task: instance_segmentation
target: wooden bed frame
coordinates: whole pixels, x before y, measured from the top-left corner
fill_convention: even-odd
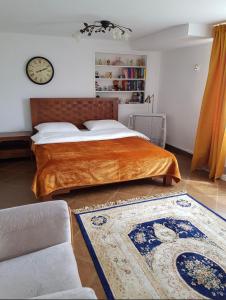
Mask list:
[[[35,131],[34,127],[39,124],[46,122],[68,122],[72,123],[81,129],[84,128],[83,123],[88,120],[114,119],[118,121],[118,98],[30,98],[31,115],[32,125],[33,131]],[[163,176],[163,185],[172,185],[172,178],[169,176]],[[63,189],[53,193],[47,199],[51,199],[53,195],[70,192],[70,189]],[[75,187],[74,189],[79,189]]]

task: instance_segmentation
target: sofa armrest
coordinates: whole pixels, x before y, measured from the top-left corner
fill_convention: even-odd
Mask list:
[[[94,291],[90,288],[81,287],[70,290],[62,291],[54,293],[41,296],[32,298],[33,299],[97,299],[97,298]]]
[[[71,234],[69,209],[67,203],[61,200],[53,201],[27,205],[18,207],[0,210],[0,261],[23,255],[32,252],[65,242],[71,242]]]

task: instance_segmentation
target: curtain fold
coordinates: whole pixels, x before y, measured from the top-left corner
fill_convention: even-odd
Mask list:
[[[222,24],[214,27],[213,38],[214,36],[209,67],[209,71],[203,99],[197,131],[193,158],[192,161],[192,171],[202,167],[209,167],[209,177],[213,179],[219,178],[223,173],[226,155],[226,76],[226,24]]]

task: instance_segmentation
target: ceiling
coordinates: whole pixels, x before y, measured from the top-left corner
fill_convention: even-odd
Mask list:
[[[108,0],[0,0],[0,32],[12,32],[66,36],[70,36],[81,28],[81,23],[85,22],[92,23],[97,20],[101,20],[106,19],[133,29],[131,38],[134,39],[177,25],[188,23],[215,24],[226,20],[226,0],[116,0],[112,1]]]

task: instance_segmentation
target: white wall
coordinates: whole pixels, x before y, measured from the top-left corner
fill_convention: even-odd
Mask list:
[[[159,94],[158,111],[167,113],[167,143],[191,153],[193,152],[196,130],[197,127],[202,99],[207,77],[211,48],[211,43],[204,45],[182,48],[164,52],[162,54],[160,77],[160,85]],[[200,70],[198,71],[194,71],[195,64],[199,64]]]
[[[32,97],[95,97],[95,81],[94,77],[95,51],[127,53],[141,53],[148,54],[148,61],[149,69],[147,81],[147,94],[155,93],[157,100],[160,63],[160,54],[156,52],[151,53],[132,51],[129,45],[124,42],[120,42],[108,40],[81,40],[78,44],[73,38],[45,36],[22,34],[14,34],[2,33],[0,36],[0,132],[8,131],[29,130],[31,127],[29,103],[28,99]],[[40,55],[46,57],[53,63],[55,71],[54,79],[48,84],[41,86],[32,83],[27,77],[25,73],[25,65],[29,58]],[[135,108],[127,106],[128,107],[121,107],[119,113],[121,119],[125,122],[127,122],[128,113],[133,112]],[[147,109],[143,106],[140,110]]]

